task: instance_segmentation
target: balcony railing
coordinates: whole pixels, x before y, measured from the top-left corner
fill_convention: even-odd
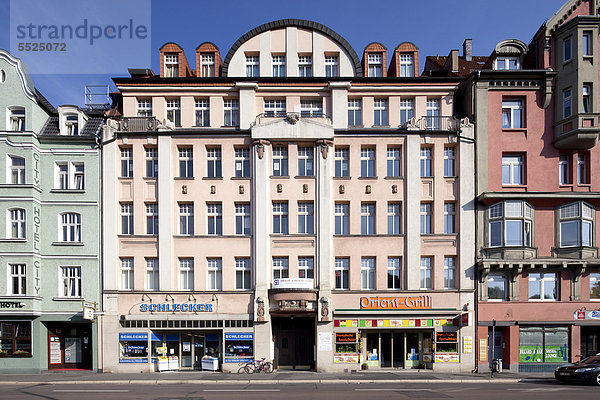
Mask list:
[[[294,112],[272,111],[268,111],[257,115],[255,119],[254,125],[258,125],[262,123],[267,119],[280,118],[288,120],[291,123],[295,123],[301,118],[311,118],[323,120],[328,123],[332,123],[330,117],[325,114],[321,111],[308,111]]]
[[[120,131],[127,132],[157,132],[159,123],[155,117],[123,117],[120,122]]]
[[[456,118],[449,116],[424,116],[417,119],[413,118],[405,123],[401,128],[411,130],[421,130],[444,131],[457,131],[460,124],[460,120]]]
[[[568,118],[558,121],[554,127],[554,146],[560,149],[589,149],[595,146],[598,142],[600,131],[600,114],[589,113],[583,114],[576,114]]]

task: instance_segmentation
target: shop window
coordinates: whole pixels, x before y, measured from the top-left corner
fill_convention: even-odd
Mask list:
[[[440,357],[441,359],[440,361],[455,357],[458,361],[458,332],[443,332],[436,332],[436,362]]]
[[[225,345],[225,356],[224,363],[234,363],[251,362],[253,359],[253,333],[224,333]]]
[[[567,327],[521,327],[519,333],[519,363],[566,363],[569,359],[569,336]]]
[[[31,325],[31,322],[18,322],[0,321],[0,357],[32,357]]]
[[[119,359],[119,363],[148,363],[148,333],[120,333],[119,336],[120,354]]]
[[[357,332],[335,332],[335,346],[334,363],[359,363],[359,340]]]

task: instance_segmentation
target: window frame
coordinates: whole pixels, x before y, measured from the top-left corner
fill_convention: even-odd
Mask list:
[[[269,117],[273,118],[284,117],[286,116],[286,99],[264,99],[263,104],[263,110],[265,117]]]
[[[212,236],[223,236],[223,222],[222,203],[218,202],[207,203],[207,235]]]
[[[365,178],[366,177],[371,178],[376,177],[376,146],[361,146],[361,177]]]
[[[277,256],[272,258],[272,280],[279,279],[289,279],[289,257],[286,256],[282,257]]]
[[[215,61],[215,57],[213,53],[201,53],[200,58],[200,65],[201,77],[216,77],[215,69],[216,71],[215,65],[216,65]]]
[[[120,257],[120,290],[130,291],[134,290],[134,257]]]
[[[572,110],[572,88],[567,88],[563,90],[562,95],[562,115],[563,119],[569,118],[573,115]]]
[[[349,235],[350,228],[349,225],[349,203],[345,202],[336,202],[334,206],[334,227],[335,235]]]
[[[562,249],[567,248],[573,248],[590,247],[594,246],[595,215],[596,211],[595,207],[588,203],[583,201],[577,201],[558,206],[558,247]],[[577,235],[575,241],[563,242],[563,226],[571,225],[575,222]],[[578,211],[576,214],[570,213],[571,215],[567,214],[569,209]]]
[[[145,280],[145,290],[150,291],[160,291],[160,272],[159,259],[155,257],[146,257],[145,259],[146,265],[145,269],[146,273]]]
[[[402,234],[402,202],[388,202],[387,207],[387,235],[398,235]]]
[[[361,257],[361,290],[376,290],[376,257]]]
[[[298,169],[298,176],[307,177],[314,177],[314,146],[304,146],[300,145],[297,147]]]
[[[234,150],[234,160],[235,178],[245,178],[250,177],[250,148],[244,148],[236,147]]]
[[[121,202],[120,205],[120,220],[121,224],[120,228],[120,235],[134,235],[134,214],[133,203],[127,202]]]
[[[433,178],[433,146],[421,146],[420,153],[420,178]]]
[[[273,176],[281,176],[285,177],[289,176],[289,157],[288,146],[284,145],[272,145],[273,170]]]
[[[335,172],[334,170],[335,177],[349,177],[350,167],[349,161],[350,159],[350,153],[348,147],[335,147],[334,154],[334,166]]]
[[[210,127],[210,100],[207,98],[195,98],[194,101],[195,123],[195,127]]]
[[[260,59],[259,55],[253,54],[249,55],[248,53],[245,57],[246,75],[246,77],[259,77],[260,75]]]
[[[152,115],[152,99],[150,98],[139,98],[137,99],[137,103],[136,116],[139,117],[151,117]]]
[[[8,116],[7,131],[16,132],[22,132],[26,131],[27,114],[25,108],[21,106],[11,106],[7,108]]]
[[[151,235],[155,236],[159,234],[159,222],[158,203],[145,203],[146,230],[146,235]]]
[[[248,257],[235,257],[235,265],[236,283],[235,290],[251,290],[252,286],[251,279],[252,279],[251,268],[251,259]]]
[[[27,296],[27,265],[24,263],[8,263],[8,271],[9,281],[7,285],[7,295],[12,296]]]
[[[246,203],[234,203],[235,213],[236,235],[250,236],[251,232],[251,215],[250,204]]]
[[[414,77],[414,71],[415,61],[413,53],[400,53],[398,56],[399,61],[400,77]]]
[[[373,104],[374,115],[373,124],[374,128],[376,126],[386,127],[389,126],[389,101],[386,97],[385,99],[381,98],[375,98]]]
[[[18,156],[14,155],[8,155],[10,162],[9,168],[10,180],[10,184],[15,185],[21,185],[26,183],[26,161],[25,157]],[[16,164],[17,160],[20,163]]]
[[[571,163],[570,159],[570,155],[566,154],[559,154],[559,162],[558,166],[559,168],[559,185],[570,185],[571,183],[570,165]]]
[[[524,106],[524,99],[502,99],[502,129],[520,129],[524,128],[525,113]]]
[[[145,147],[145,157],[146,165],[145,178],[158,178],[158,147]]]
[[[178,154],[179,174],[178,178],[190,179],[194,177],[193,167],[194,155],[193,146],[178,146]]]
[[[314,235],[314,203],[311,201],[308,202],[304,201],[299,201],[297,205],[298,223],[298,234]]]
[[[525,200],[506,200],[495,203],[489,206],[486,213],[487,243],[489,248],[512,248],[526,247],[529,248],[534,247],[535,208]],[[500,242],[492,242],[493,231],[497,230],[492,226],[499,226]],[[508,236],[514,232],[515,227],[518,228],[518,244],[514,238]],[[509,229],[513,225],[515,226]]]
[[[348,98],[348,126],[362,126],[362,99],[352,98]]]
[[[426,103],[426,112],[427,130],[437,130],[441,129],[441,100],[438,98],[427,98]]]
[[[449,290],[453,290],[457,289],[456,272],[457,268],[456,261],[456,256],[444,256],[444,289]]]
[[[456,223],[456,202],[444,202],[444,234],[457,234]]]
[[[165,106],[166,113],[166,120],[171,122],[177,127],[181,127],[181,100],[178,98],[166,98],[166,108]]]
[[[431,256],[422,256],[420,259],[420,275],[419,290],[433,290],[433,257]]]
[[[367,55],[368,71],[367,77],[383,77],[383,53],[379,52],[377,53],[370,53]]]
[[[59,292],[58,297],[63,298],[74,298],[78,299],[83,298],[82,287],[82,270],[81,266],[59,266],[59,270],[62,272],[59,275]]]
[[[67,212],[58,213],[59,219],[59,238],[58,242],[65,243],[82,243],[82,218],[80,213],[72,212]]]
[[[486,280],[487,288],[487,301],[509,301],[509,282],[508,278],[505,273],[495,272],[493,273],[489,273]],[[490,297],[490,282],[502,282],[503,286],[503,297],[501,298],[494,297],[494,298]]]
[[[310,256],[298,256],[298,278],[305,279],[314,279],[314,257]]]
[[[521,186],[525,185],[525,158],[523,154],[502,154],[502,186]],[[508,168],[508,180],[505,180],[505,168]],[[518,172],[518,176],[516,175]]]
[[[7,233],[6,238],[12,239],[25,240],[27,237],[27,213],[26,209],[17,207],[7,209]]]
[[[273,229],[273,234],[284,235],[289,234],[289,224],[288,201],[272,201]]]
[[[222,152],[220,146],[207,146],[206,149],[206,157],[207,165],[206,178],[222,178]]]
[[[120,178],[133,178],[133,148],[131,147],[120,146]]]
[[[350,257],[335,257],[334,264],[334,272],[335,290],[349,290],[349,279]]]
[[[182,202],[178,204],[179,212],[179,235],[194,236],[194,202]]]
[[[428,235],[433,234],[433,208],[431,202],[420,202],[420,235]]]
[[[361,235],[376,235],[377,230],[376,227],[376,203],[370,202],[361,202]]]
[[[325,77],[338,77],[339,75],[339,56],[337,55],[325,55]]]
[[[556,272],[532,273],[530,272],[528,275],[528,301],[553,302],[560,301],[560,274]],[[554,286],[554,298],[550,299],[545,299],[545,290],[546,282],[553,282]],[[534,287],[537,282],[539,285],[539,291],[540,299],[532,298],[532,284]],[[539,275],[539,278],[536,277]]]
[[[387,290],[402,290],[402,262],[401,257],[397,257],[388,257],[387,266]]]
[[[573,51],[572,42],[573,44],[572,36],[568,36],[562,40],[562,63],[566,63],[571,61],[573,57]]]
[[[271,59],[272,65],[273,77],[285,77],[286,75],[286,59],[285,55],[272,55],[272,61]]]
[[[31,333],[32,329],[32,321],[27,321],[2,320],[0,322],[3,326],[0,332],[0,338],[4,343],[4,341],[12,343],[10,352],[5,355],[0,355],[0,358],[31,358],[33,355],[32,346],[33,348],[33,337]],[[5,334],[5,327],[10,325],[10,334]],[[30,350],[23,350],[23,344]],[[19,348],[19,343],[22,346]]]
[[[224,125],[226,127],[239,127],[240,124],[239,101],[238,99],[223,99]]]
[[[301,77],[312,77],[313,75],[312,68],[313,66],[312,55],[298,55],[298,76]]]
[[[207,258],[207,290],[212,291],[222,291],[222,258],[210,257],[212,258]]]
[[[517,56],[498,56],[494,62],[495,70],[520,70],[520,58]]]
[[[165,77],[170,78],[174,78],[179,77],[179,53],[164,53],[164,67]]]
[[[179,265],[179,290],[184,291],[194,291],[194,257],[178,257]]]

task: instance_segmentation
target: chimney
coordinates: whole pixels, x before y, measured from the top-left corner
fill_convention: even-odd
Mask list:
[[[472,61],[472,39],[468,38],[463,42],[463,57],[464,57],[466,61]]]
[[[453,72],[457,72],[459,68],[459,55],[458,50],[451,50],[450,57],[451,55],[451,71]]]

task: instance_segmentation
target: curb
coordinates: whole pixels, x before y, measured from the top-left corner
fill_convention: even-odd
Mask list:
[[[232,385],[268,385],[291,384],[370,384],[417,383],[442,383],[444,384],[453,383],[523,383],[532,380],[543,380],[554,381],[554,379],[546,378],[484,378],[480,379],[371,379],[322,379],[256,380],[219,380],[201,379],[173,380],[96,380],[58,381],[0,381],[0,385],[101,385],[105,384],[116,385],[162,385],[185,384]]]

